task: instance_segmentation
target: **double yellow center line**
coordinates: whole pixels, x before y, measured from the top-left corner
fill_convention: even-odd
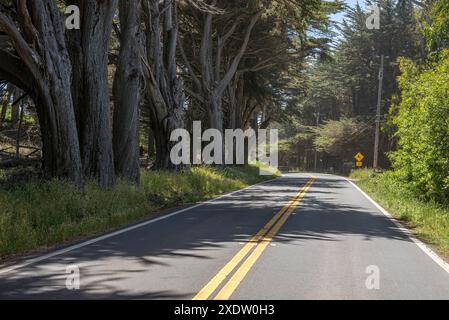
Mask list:
[[[311,177],[305,185],[298,192],[262,229],[258,231],[240,251],[194,296],[193,300],[205,300],[209,298],[221,284],[247,255],[255,247],[256,247],[249,256],[240,266],[230,279],[222,288],[214,298],[216,300],[225,300],[229,298],[268,245],[301,201],[317,177]]]

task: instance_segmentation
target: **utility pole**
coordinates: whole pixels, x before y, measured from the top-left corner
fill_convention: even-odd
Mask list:
[[[317,172],[318,154],[318,153],[316,148],[315,146],[314,163],[314,172]],[[316,124],[317,128],[319,126],[320,118],[320,111],[319,111],[315,114],[316,116]]]
[[[377,106],[376,117],[376,122],[375,139],[374,148],[373,167],[374,169],[378,168],[379,146],[380,131],[381,113],[381,107],[382,91],[384,67],[384,55],[381,55],[381,62],[378,79],[379,79],[378,96]]]

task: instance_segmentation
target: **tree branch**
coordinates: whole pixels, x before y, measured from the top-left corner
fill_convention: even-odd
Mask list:
[[[234,76],[248,45],[251,34],[254,27],[262,12],[259,12],[253,16],[245,34],[244,40],[238,54],[235,57],[229,69],[223,78],[220,82],[216,90],[220,96],[224,91]]]
[[[7,34],[15,49],[35,78],[39,78],[39,71],[40,59],[36,52],[32,49],[29,46],[25,40],[22,36],[17,28],[10,18],[1,12],[0,13],[0,28]]]
[[[3,50],[0,50],[0,78],[8,81],[19,87],[25,91],[30,92],[33,90],[33,77],[32,75],[20,59],[7,52]]]
[[[198,90],[201,90],[201,83],[197,76],[196,75],[187,57],[183,46],[182,41],[179,36],[178,39],[178,46],[180,50],[181,55],[189,73]]]
[[[222,53],[224,47],[229,38],[230,38],[237,28],[239,19],[236,19],[229,30],[228,31],[223,37],[218,36],[217,41],[216,66],[215,64],[215,78],[218,79],[220,78],[220,69],[221,65]]]

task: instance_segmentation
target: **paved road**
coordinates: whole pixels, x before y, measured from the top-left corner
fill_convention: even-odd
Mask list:
[[[316,175],[315,181],[305,174],[289,174],[282,178],[252,187],[169,217],[87,244],[82,244],[64,253],[12,270],[0,269],[0,298],[15,298],[96,299],[105,298],[160,299],[222,298],[237,299],[449,299],[449,274],[422,250],[372,203],[344,178],[328,175]],[[78,265],[80,272],[80,290],[66,289],[67,266]]]

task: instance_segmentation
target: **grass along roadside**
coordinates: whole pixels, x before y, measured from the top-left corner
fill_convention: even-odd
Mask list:
[[[0,261],[13,255],[64,243],[82,237],[89,236],[115,229],[148,217],[162,209],[188,204],[213,198],[221,194],[240,189],[259,182],[273,178],[273,176],[260,176],[258,166],[217,168],[209,167],[193,167],[182,172],[158,171],[142,171],[141,187],[137,188],[121,182],[114,188],[107,190],[101,189],[94,183],[88,183],[84,192],[78,190],[67,182],[57,180],[44,182],[37,179],[5,188],[0,188]],[[0,181],[9,179],[7,171],[0,170]]]
[[[371,170],[356,170],[351,173],[350,178],[356,180],[357,185],[370,195],[373,199],[390,212],[394,217],[404,221],[409,228],[413,230],[414,234],[423,241],[435,247],[437,251],[447,259],[449,258],[449,207],[443,205],[432,201],[421,199],[410,191],[405,188],[404,184],[395,177],[394,172],[390,171],[382,173],[375,173]]]

